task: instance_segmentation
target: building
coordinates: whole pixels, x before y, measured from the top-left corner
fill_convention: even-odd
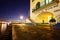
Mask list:
[[[60,19],[60,0],[30,0],[30,18],[26,19],[28,20],[32,20],[32,22],[38,23],[42,23],[44,20],[44,23],[49,23],[49,21],[51,18],[52,17],[56,19],[59,24],[60,20],[59,17]],[[29,22],[31,21],[26,21]]]

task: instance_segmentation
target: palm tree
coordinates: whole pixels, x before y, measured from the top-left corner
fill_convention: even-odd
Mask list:
[[[53,27],[53,26],[56,22],[55,18],[51,18],[49,21],[50,23],[50,27],[52,31],[54,31],[52,27]]]
[[[54,23],[52,22],[56,22],[57,21],[53,18],[51,18],[49,22]]]

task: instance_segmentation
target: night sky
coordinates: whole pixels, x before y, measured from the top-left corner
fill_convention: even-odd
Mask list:
[[[28,0],[0,0],[0,19],[5,20],[19,20],[19,16],[22,16],[20,15],[24,16],[24,20],[25,19],[29,16],[29,10],[30,8],[29,4],[30,6],[30,1]]]

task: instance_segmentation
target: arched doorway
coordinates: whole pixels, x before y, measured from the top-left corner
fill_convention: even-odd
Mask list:
[[[46,23],[49,23],[49,20],[53,17],[54,18],[55,17],[53,13],[49,12],[43,12],[38,15],[37,16],[35,20],[37,23],[44,23],[42,22]]]

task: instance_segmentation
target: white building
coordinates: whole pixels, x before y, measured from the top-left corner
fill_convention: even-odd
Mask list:
[[[41,23],[42,21],[41,20],[43,20],[48,23],[51,18],[53,14],[53,18],[55,18],[57,20],[57,22],[60,22],[60,19],[59,18],[60,18],[60,0],[30,0],[30,19],[33,20],[34,22],[38,22]],[[45,20],[46,15],[48,18],[46,18],[46,19],[48,19],[48,20]],[[43,17],[41,17],[41,14],[42,16],[45,16],[44,18]],[[49,15],[51,14],[51,17]],[[47,13],[47,15],[46,14]],[[43,13],[43,14],[42,13]],[[48,15],[48,16],[47,15]],[[42,19],[43,18],[43,19]]]

